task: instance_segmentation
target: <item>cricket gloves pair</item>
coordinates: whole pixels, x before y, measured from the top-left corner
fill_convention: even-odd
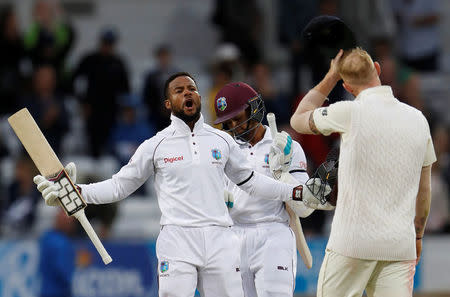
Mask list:
[[[290,135],[283,131],[278,133],[277,133],[273,140],[269,155],[269,164],[270,170],[275,179],[280,179],[282,173],[288,171],[291,163],[292,153],[292,139]]]
[[[51,206],[59,206],[59,188],[54,182],[47,179],[41,175],[37,175],[32,179],[37,186],[37,188],[42,195],[45,201],[46,205]],[[65,168],[65,170],[74,184],[76,183],[76,167],[74,163],[70,162]]]

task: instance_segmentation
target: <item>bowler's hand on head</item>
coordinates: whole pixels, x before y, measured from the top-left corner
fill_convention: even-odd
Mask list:
[[[340,80],[341,78],[339,72],[339,66],[338,68],[339,62],[343,54],[343,50],[341,48],[335,57],[335,58],[331,60],[330,64],[330,68],[328,72],[328,75],[332,76],[336,81],[336,82]]]

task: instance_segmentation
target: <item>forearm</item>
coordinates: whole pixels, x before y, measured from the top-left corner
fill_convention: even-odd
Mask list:
[[[431,166],[428,166],[421,170],[422,172],[419,189],[416,200],[416,212],[414,222],[415,225],[416,237],[419,238],[423,237],[427,220],[429,214],[431,201]]]
[[[292,195],[293,189],[296,185],[292,185],[278,181],[261,174],[254,172],[252,178],[247,182],[239,186],[243,190],[253,196],[263,198],[261,199],[286,201],[290,199]]]
[[[418,193],[418,196],[416,202],[416,213],[414,221],[416,234],[416,237],[419,238],[423,237],[427,220],[429,214],[431,201],[431,189],[427,190],[429,191],[422,191]]]

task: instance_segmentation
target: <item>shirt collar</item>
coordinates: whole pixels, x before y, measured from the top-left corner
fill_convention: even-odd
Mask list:
[[[364,90],[359,93],[355,100],[362,100],[365,98],[373,96],[384,97],[394,97],[393,94],[392,87],[388,86],[383,85],[385,86],[380,86],[369,88]]]
[[[192,132],[190,128],[184,121],[172,114],[171,114],[170,118],[171,120],[171,124],[175,129],[175,130],[184,134],[187,134],[200,131],[202,128],[203,130],[204,120],[202,114],[200,114],[200,116],[196,123],[195,123],[193,131]]]

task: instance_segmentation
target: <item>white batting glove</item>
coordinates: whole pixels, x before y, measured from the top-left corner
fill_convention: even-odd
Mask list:
[[[36,175],[33,179],[34,183],[37,185],[37,189],[41,192],[47,206],[58,206],[59,189],[53,182],[47,179],[41,175]],[[77,182],[76,181],[76,167],[74,163],[70,162],[65,168],[65,169],[73,183]]]
[[[275,138],[273,140],[269,155],[269,165],[271,172],[275,179],[279,179],[282,172],[287,172],[290,166],[292,155],[292,139],[288,133],[283,131],[276,134]]]
[[[320,178],[313,178],[309,180],[308,180],[306,184],[303,188],[302,195],[302,200],[305,205],[311,208],[321,210],[332,210],[336,208],[328,202],[324,203],[326,204],[321,204],[321,203],[318,198],[317,199],[315,195],[312,191],[311,193],[310,187],[315,188],[313,187],[319,188],[322,184]],[[331,187],[327,184],[325,187],[325,196],[331,193]]]
[[[224,190],[224,198],[225,204],[226,204],[228,208],[233,208],[234,204],[234,195],[230,192],[226,190]]]

